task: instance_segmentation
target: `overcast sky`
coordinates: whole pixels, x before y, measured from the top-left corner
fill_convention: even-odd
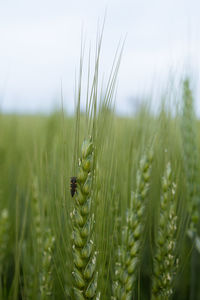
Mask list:
[[[103,0],[99,1],[79,0],[0,0],[0,106],[4,111],[33,112],[51,110],[55,105],[59,105],[60,86],[62,81],[65,106],[71,112],[73,107],[75,71],[78,67],[80,52],[81,29],[83,26],[86,39],[86,49],[92,43],[94,50],[98,19],[101,25],[106,11],[106,20],[102,50],[102,63],[101,67],[105,73],[109,73],[113,57],[120,39],[126,36],[126,40],[119,75],[118,85],[117,108],[120,112],[128,112],[131,108],[131,99],[141,98],[144,94],[162,87],[171,73],[177,77],[189,66],[193,74],[196,88],[196,99],[198,95],[200,56],[200,0],[194,0]],[[200,100],[196,102],[200,112]]]

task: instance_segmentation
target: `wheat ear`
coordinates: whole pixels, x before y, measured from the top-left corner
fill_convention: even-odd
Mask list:
[[[9,228],[9,216],[8,211],[7,209],[3,209],[0,214],[0,276],[2,275],[3,267],[3,265],[5,258],[7,250],[8,241],[9,237],[9,232],[8,234]]]
[[[122,245],[118,249],[118,258],[116,263],[115,272],[115,280],[113,286],[113,294],[112,299],[119,300],[128,300],[132,299],[133,295],[134,287],[137,277],[138,270],[140,262],[140,258],[143,241],[144,228],[145,224],[144,219],[146,204],[147,193],[149,188],[150,176],[153,157],[151,150],[148,155],[144,155],[140,162],[140,166],[137,174],[136,191],[131,196],[131,204],[130,208],[127,212],[126,226],[124,226],[122,233]]]
[[[73,248],[73,270],[72,274],[74,278],[73,297],[78,300],[93,299],[99,298],[99,294],[97,294],[97,284],[98,274],[96,268],[96,259],[97,253],[95,250],[93,231],[94,221],[94,214],[92,214],[92,206],[91,208],[93,193],[92,195],[93,172],[93,165],[94,147],[91,140],[85,140],[82,145],[81,156],[79,163],[79,169],[77,177],[77,190],[74,201],[74,208],[72,214],[72,218],[73,232],[72,236]]]
[[[176,209],[175,196],[175,192],[176,188],[172,181],[172,176],[171,167],[168,163],[162,182],[162,192],[160,204],[160,215],[158,224],[158,228],[156,240],[156,253],[154,258],[153,271],[152,295],[151,300],[165,300],[169,299],[173,292],[173,282],[176,271],[178,264],[178,259],[176,259],[176,242],[177,222]]]
[[[41,300],[46,300],[50,298],[52,294],[52,273],[53,265],[52,261],[53,251],[55,241],[55,237],[52,234],[50,229],[46,230],[44,237],[45,235],[43,250],[42,260],[41,271],[40,286],[40,290]]]

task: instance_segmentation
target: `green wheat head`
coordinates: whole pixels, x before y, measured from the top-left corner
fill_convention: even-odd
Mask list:
[[[160,213],[159,217],[158,230],[156,238],[156,245],[154,261],[153,270],[152,296],[152,300],[165,300],[170,299],[173,292],[173,283],[177,267],[178,261],[176,258],[176,239],[177,227],[176,204],[175,197],[176,187],[172,180],[172,173],[170,164],[167,164],[164,176],[162,182],[162,193],[160,203]]]
[[[81,158],[79,162],[79,169],[77,177],[77,182],[78,186],[74,201],[74,208],[72,214],[73,232],[72,236],[73,250],[73,270],[72,274],[74,278],[74,282],[73,293],[74,299],[80,300],[87,299],[99,299],[99,295],[97,295],[97,287],[98,273],[96,269],[96,265],[97,253],[95,249],[93,230],[94,224],[94,214],[92,214],[92,201],[93,165],[94,147],[91,140],[85,140],[83,143],[81,153]]]
[[[53,259],[53,251],[55,242],[55,238],[52,234],[50,229],[47,229],[44,235],[43,251],[42,256],[42,261],[40,279],[40,299],[42,300],[46,300],[51,298],[52,292],[53,279],[52,279]]]
[[[190,216],[190,220],[189,229],[191,232],[195,232],[199,219],[200,190],[199,185],[199,159],[197,143],[196,121],[195,117],[193,96],[190,89],[189,80],[185,79],[183,86],[183,102],[182,125],[182,138],[184,161],[188,193],[188,208]]]
[[[9,216],[8,211],[7,209],[3,209],[0,214],[0,277],[2,274],[3,268],[3,264],[5,259],[9,237]]]
[[[115,279],[113,285],[113,294],[112,299],[119,300],[128,300],[132,299],[139,266],[140,262],[141,251],[143,242],[144,230],[145,224],[144,219],[148,189],[149,189],[150,176],[153,156],[151,151],[148,155],[144,155],[140,162],[139,171],[138,169],[137,175],[136,190],[134,194],[132,191],[131,198],[131,205],[127,212],[126,226],[122,229],[122,243],[119,247],[117,255],[117,260],[115,268]]]

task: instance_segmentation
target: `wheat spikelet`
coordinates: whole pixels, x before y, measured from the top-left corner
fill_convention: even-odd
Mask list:
[[[45,234],[44,237],[45,237],[44,242],[42,259],[41,270],[40,286],[40,290],[41,300],[45,300],[50,298],[52,294],[52,272],[53,266],[52,257],[53,247],[54,249],[55,238],[52,234],[50,229],[48,229]]]
[[[197,138],[194,109],[192,92],[191,92],[188,78],[184,82],[183,106],[182,121],[182,137],[184,160],[184,164],[187,182],[188,198],[189,202],[188,203],[188,207],[190,215],[190,220],[189,229],[191,234],[195,232],[199,218],[199,205],[200,201],[199,196],[199,167],[198,162],[199,160],[198,155]]]
[[[38,178],[36,177],[33,178],[32,189],[32,205],[33,221],[35,238],[36,240],[38,253],[41,258],[42,243],[42,239],[41,222],[40,208],[39,201],[39,195]]]
[[[172,182],[172,178],[171,167],[168,163],[163,179],[162,186],[162,192],[160,206],[160,214],[158,228],[158,232],[156,240],[156,253],[154,259],[153,273],[152,294],[152,300],[165,300],[169,299],[173,292],[173,282],[177,267],[178,261],[175,256],[176,247],[176,243],[177,221],[175,199],[174,200],[176,186]]]
[[[135,282],[137,278],[137,273],[140,261],[140,255],[143,241],[144,225],[145,227],[144,217],[146,204],[146,200],[147,194],[149,187],[150,176],[153,156],[151,150],[148,155],[144,155],[140,162],[140,166],[137,175],[136,191],[131,196],[131,206],[127,213],[127,219],[126,221],[127,225],[123,227],[122,236],[122,244],[118,250],[118,257],[115,268],[115,280],[113,284],[113,294],[112,299],[119,300],[127,300],[132,299],[134,287]]]
[[[78,300],[89,299],[99,299],[100,297],[97,291],[97,284],[98,274],[96,270],[96,259],[97,253],[95,249],[93,234],[94,218],[91,208],[92,197],[93,165],[93,144],[91,140],[87,140],[83,142],[81,153],[81,158],[79,164],[79,170],[77,178],[77,191],[74,202],[74,208],[72,214],[73,232],[72,236],[73,246],[73,270],[72,274],[74,278],[73,298]]]
[[[7,209],[3,209],[1,212],[0,217],[0,275],[2,275],[3,267],[4,260],[6,255],[8,242],[9,236],[9,232],[8,234],[9,228],[9,216],[8,211]]]

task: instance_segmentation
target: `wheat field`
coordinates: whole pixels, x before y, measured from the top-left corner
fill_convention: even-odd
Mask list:
[[[100,49],[99,44],[93,71],[89,79],[85,112],[80,112],[81,90],[82,59],[80,62],[80,77],[77,84],[76,103],[76,113],[72,117],[62,110],[55,111],[50,115],[10,115],[0,114],[0,281],[0,300],[22,300],[71,299],[81,300],[88,299],[116,300],[141,299],[155,299],[200,300],[200,288],[198,283],[200,271],[199,204],[200,198],[199,165],[199,123],[194,112],[194,102],[189,79],[185,77],[180,86],[179,107],[173,113],[163,104],[157,113],[152,113],[148,105],[143,105],[133,117],[118,116],[114,109],[115,88],[121,56],[121,52],[117,57],[109,78],[105,93],[101,93],[98,83],[99,53]]]

